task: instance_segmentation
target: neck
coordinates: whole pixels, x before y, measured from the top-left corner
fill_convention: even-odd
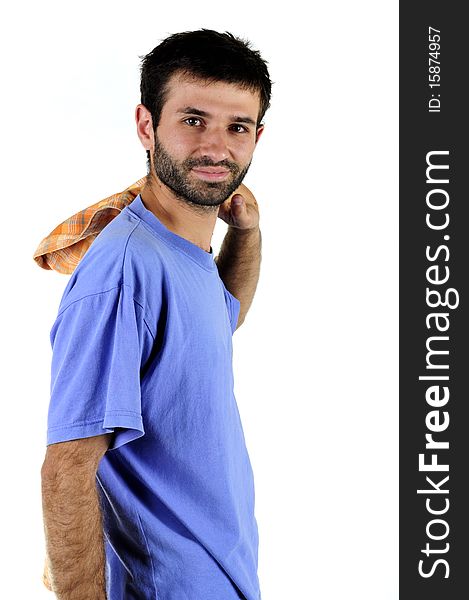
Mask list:
[[[148,178],[140,195],[144,206],[154,214],[169,230],[193,243],[209,253],[210,251],[211,240],[218,215],[218,207],[194,206],[177,197],[153,172]]]

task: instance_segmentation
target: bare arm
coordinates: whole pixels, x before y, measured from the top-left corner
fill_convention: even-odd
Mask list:
[[[101,458],[109,446],[113,434],[107,434],[88,438],[55,444],[48,446],[41,472],[43,513],[48,561],[52,588],[59,600],[106,600],[105,581],[105,558],[101,511],[96,486],[96,472]]]
[[[221,249],[216,261],[220,276],[226,287],[241,303],[237,328],[242,324],[253,300],[259,278],[261,258],[261,233],[259,228],[248,230],[238,230],[230,227],[223,241]]]
[[[241,185],[233,196],[226,201],[220,208],[219,215],[229,226],[216,261],[219,274],[226,287],[241,303],[237,328],[242,324],[253,300],[259,278],[260,271],[262,238],[259,226],[259,212],[257,203],[253,195],[246,186]],[[238,206],[233,199],[238,195],[242,195],[242,202]]]

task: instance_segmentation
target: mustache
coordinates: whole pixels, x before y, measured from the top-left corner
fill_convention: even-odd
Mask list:
[[[229,169],[232,173],[236,174],[239,172],[239,168],[237,164],[227,160],[225,160],[218,162],[213,161],[207,157],[203,157],[199,159],[186,159],[183,164],[185,168],[190,169],[197,167],[223,167]]]

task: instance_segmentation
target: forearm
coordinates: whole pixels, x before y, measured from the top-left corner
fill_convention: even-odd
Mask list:
[[[228,290],[239,300],[241,305],[238,321],[238,326],[242,323],[251,304],[256,290],[260,272],[262,239],[259,227],[245,230],[233,227],[229,227],[223,242],[216,262],[220,277]]]
[[[101,512],[96,486],[95,475],[85,468],[66,471],[42,476],[42,495],[44,524],[52,587],[59,600],[105,600],[105,559]]]

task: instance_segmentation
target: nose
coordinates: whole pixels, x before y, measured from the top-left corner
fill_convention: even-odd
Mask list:
[[[222,130],[218,128],[212,128],[214,129],[207,128],[204,132],[199,141],[199,155],[210,158],[215,163],[225,160],[230,156],[227,137],[226,133]]]

